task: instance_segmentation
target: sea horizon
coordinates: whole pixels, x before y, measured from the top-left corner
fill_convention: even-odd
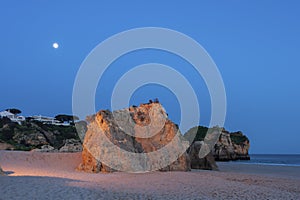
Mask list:
[[[250,160],[243,160],[231,161],[240,164],[247,164],[260,165],[279,166],[285,166],[300,167],[300,154],[249,154],[250,156]]]

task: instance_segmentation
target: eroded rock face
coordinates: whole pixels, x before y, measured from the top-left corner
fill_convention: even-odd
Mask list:
[[[59,152],[78,152],[82,151],[82,145],[80,141],[75,139],[66,139],[64,146],[62,146],[59,150]]]
[[[34,149],[30,151],[37,152],[54,152],[58,150],[54,150],[56,149],[50,145],[44,145],[42,146],[38,149]]]
[[[61,126],[49,124],[45,124],[41,122],[29,119],[25,121],[21,124],[15,123],[11,121],[7,118],[0,118],[0,149],[25,150],[41,149],[42,146],[49,145],[53,147],[57,150],[64,146],[66,139],[75,139],[79,140],[76,130],[75,125],[65,126]],[[79,122],[77,128],[79,127],[79,133],[85,131],[85,122]]]
[[[218,166],[217,166],[213,155],[211,151],[204,157],[203,158],[199,155],[201,147],[205,144],[204,143],[203,141],[195,141],[190,147],[188,151],[189,157],[190,155],[191,164],[191,168],[194,169],[199,169],[214,170],[218,170]]]
[[[2,142],[0,139],[0,150],[14,150],[14,146],[5,142]]]
[[[46,145],[50,144],[47,141],[47,140],[43,134],[37,131],[35,132],[33,132],[27,135],[26,135],[21,132],[16,133],[14,137],[12,138],[20,144],[30,145],[33,146]]]
[[[0,175],[4,175],[4,173],[0,165]]]
[[[189,157],[185,150],[188,148],[188,142],[183,139],[177,126],[167,118],[167,114],[161,104],[156,103],[142,104],[138,107],[132,107],[111,113],[110,111],[100,111],[95,115],[90,118],[90,122],[83,143],[82,162],[77,169],[88,172],[110,172],[115,171],[140,172],[161,170],[166,171],[178,170],[179,171],[186,171],[190,170],[190,162]]]
[[[250,146],[249,139],[240,132],[230,133],[224,129],[222,130],[219,140],[216,144],[213,152],[214,156],[217,161],[221,161],[240,160],[249,160],[250,158],[249,154],[248,153]]]

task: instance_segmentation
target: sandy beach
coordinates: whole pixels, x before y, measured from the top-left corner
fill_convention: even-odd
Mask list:
[[[137,174],[132,174],[121,172],[106,174],[92,174],[76,171],[75,169],[81,161],[81,153],[51,153],[0,151],[0,163],[7,176],[0,176],[0,199],[300,199],[300,167],[266,166],[260,166],[231,163],[218,163],[220,171],[193,170],[190,172],[156,172]]]

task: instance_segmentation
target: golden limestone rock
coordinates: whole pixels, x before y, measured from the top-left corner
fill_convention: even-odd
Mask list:
[[[166,112],[160,103],[156,102],[152,102],[147,104],[142,104],[138,107],[134,106],[129,108],[112,112],[105,110],[101,110],[96,114],[89,117],[89,125],[83,141],[82,163],[78,166],[78,170],[89,172],[105,172],[122,171],[131,172],[166,171],[190,171],[190,161],[186,150],[189,144],[182,136],[177,125],[168,119]]]

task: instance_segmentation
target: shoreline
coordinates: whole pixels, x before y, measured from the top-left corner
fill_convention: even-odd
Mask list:
[[[0,176],[0,190],[1,198],[8,199],[26,199],[43,198],[56,199],[60,198],[65,199],[160,199],[300,199],[300,181],[299,177],[290,178],[291,174],[278,174],[275,167],[272,173],[264,173],[270,169],[265,167],[259,168],[260,171],[250,166],[234,163],[218,163],[220,171],[198,170],[193,170],[190,172],[153,172],[134,174],[122,172],[117,172],[106,174],[101,173],[93,174],[83,172],[79,172],[75,170],[81,160],[81,153],[57,153],[0,151],[0,164],[2,168],[8,175],[6,176]]]
[[[273,177],[284,178],[290,179],[290,178],[294,179],[298,179],[300,182],[300,166],[275,165],[266,165],[258,163],[259,164],[253,163],[232,162],[217,162],[217,164],[221,172],[225,172],[242,174],[257,175]]]
[[[254,162],[249,162],[233,161],[230,161],[226,162],[223,163],[230,163],[246,165],[256,165],[271,166],[281,166],[286,167],[284,166],[289,167],[300,167],[300,164],[286,164],[270,163]],[[222,163],[223,162],[215,161],[218,163]]]

